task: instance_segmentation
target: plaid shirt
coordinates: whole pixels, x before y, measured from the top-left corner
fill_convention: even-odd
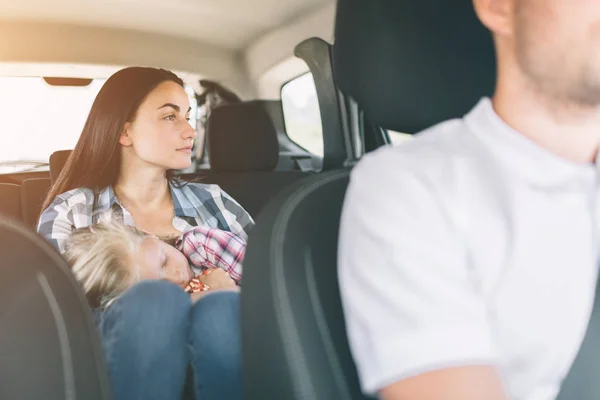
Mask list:
[[[229,232],[205,226],[199,226],[189,230],[180,237],[177,241],[175,247],[184,254],[197,274],[208,268],[220,268],[227,272],[236,283],[240,283],[242,275],[242,263],[245,252],[246,243],[243,239]]]
[[[180,187],[170,184],[170,188],[175,212],[173,223],[174,228],[184,233],[197,226],[203,225],[211,228],[215,228],[232,233],[245,241],[254,223],[250,215],[233,199],[216,185],[193,183],[187,183]],[[125,224],[135,225],[132,216],[121,204],[114,193],[112,187],[107,187],[96,195],[90,188],[80,188],[69,191],[57,196],[51,204],[42,214],[39,221],[37,231],[60,251],[63,252],[66,241],[72,231],[76,229],[86,227],[97,222],[102,214],[111,210],[122,217]]]

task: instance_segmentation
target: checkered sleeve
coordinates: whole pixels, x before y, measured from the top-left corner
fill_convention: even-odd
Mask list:
[[[245,240],[247,240],[250,231],[254,225],[254,221],[248,212],[236,201],[224,191],[221,188],[221,200],[226,210],[235,217],[233,220],[228,221],[231,232],[236,235]]]
[[[50,242],[57,249],[62,252],[64,248],[66,241],[72,230],[73,222],[73,218],[68,205],[64,199],[58,198],[41,214],[37,229],[38,233]]]
[[[190,230],[183,235],[178,248],[188,259],[194,268],[200,269],[211,268],[220,268],[226,271],[236,283],[240,283],[242,275],[242,262],[245,254],[246,242],[238,236],[230,232],[206,226],[199,226]]]
[[[61,252],[63,252],[68,238],[73,230],[78,227],[89,225],[91,219],[91,215],[93,202],[93,193],[87,189],[75,189],[64,193],[56,197],[47,209],[43,211],[38,222],[37,231],[42,236]]]

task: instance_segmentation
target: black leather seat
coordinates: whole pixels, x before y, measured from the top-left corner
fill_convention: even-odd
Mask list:
[[[17,219],[21,219],[21,210],[20,187],[19,185],[10,183],[0,183],[0,214],[8,216]]]
[[[207,124],[207,130],[211,170],[198,173],[197,177],[203,182],[217,184],[241,204],[251,215],[256,216],[271,198],[287,186],[308,176],[309,173],[298,171],[277,171],[279,148],[277,134],[271,119],[260,102],[252,101],[248,102],[220,106],[213,110]]]
[[[2,259],[0,263],[0,346],[2,356],[0,360],[0,397],[4,399],[66,399],[105,400],[110,399],[109,383],[99,338],[87,301],[64,260],[49,244],[31,230],[18,223],[0,217],[0,252]]]
[[[270,399],[309,399],[313,400],[352,399],[364,399],[359,387],[355,368],[348,347],[341,304],[339,299],[336,267],[337,259],[337,236],[342,204],[348,181],[349,170],[339,170],[316,175],[291,186],[280,193],[261,214],[252,232],[245,260],[244,284],[242,292],[242,318],[244,393],[246,400]]]
[[[281,193],[258,218],[255,230],[251,232],[245,263],[242,309],[245,400],[271,399],[363,399],[347,342],[337,280],[337,245],[339,218],[349,173],[337,171],[318,175],[296,184]],[[423,0],[339,0],[333,56],[334,72],[323,76],[334,77],[346,103],[356,102],[370,124],[403,132],[415,132],[447,118],[460,116],[474,105],[481,96],[490,95],[494,85],[494,57],[491,39],[474,14],[471,0]],[[336,120],[341,117],[334,113],[325,117]],[[324,129],[324,135],[336,133]]]
[[[22,181],[21,186],[21,211],[23,220],[28,226],[36,227],[40,215],[42,210],[41,209],[44,200],[50,188],[51,180],[50,178],[33,178]]]

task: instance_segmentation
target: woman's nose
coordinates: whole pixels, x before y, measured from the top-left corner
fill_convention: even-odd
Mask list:
[[[194,128],[188,123],[186,122],[184,130],[182,135],[184,139],[188,140],[189,139],[194,140],[198,135],[198,134]]]

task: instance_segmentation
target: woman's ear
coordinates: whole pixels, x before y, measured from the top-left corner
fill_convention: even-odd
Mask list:
[[[132,141],[130,136],[131,124],[130,122],[126,122],[122,131],[119,138],[119,143],[123,146],[128,147],[132,145]]]

